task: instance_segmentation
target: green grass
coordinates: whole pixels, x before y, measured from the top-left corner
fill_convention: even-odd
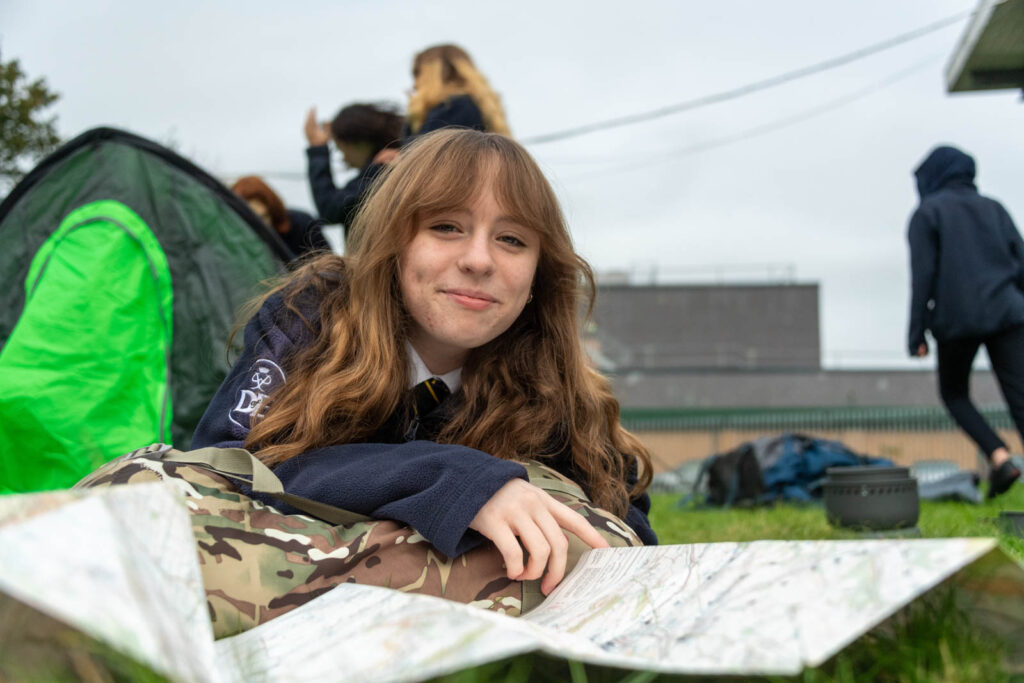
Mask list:
[[[1018,680],[1002,669],[1002,644],[975,628],[955,606],[953,590],[938,589],[914,603],[816,669],[806,670],[796,679],[774,678],[762,680],[849,683],[865,681],[962,681],[981,682]],[[780,505],[768,508],[721,510],[677,507],[678,494],[655,494],[650,518],[662,544],[766,540],[860,539],[859,533],[830,526],[821,506]],[[586,666],[530,653],[437,679],[446,683],[462,683],[546,681],[645,683],[649,681],[696,680],[691,678]],[[1017,485],[1005,495],[980,505],[951,502],[922,502],[918,527],[922,537],[995,537],[1003,551],[1024,565],[1024,540],[1002,533],[995,521],[1000,510],[1024,510],[1024,485]]]
[[[764,540],[771,539],[788,540],[845,539],[861,537],[857,532],[833,527],[828,524],[822,507],[818,505],[801,506],[789,505],[750,509],[681,509],[676,504],[680,496],[675,494],[655,494],[652,498],[651,522],[662,544]],[[954,502],[922,502],[918,527],[923,538],[956,537],[994,537],[999,539],[1000,548],[1024,565],[1024,540],[1001,532],[995,520],[1001,510],[1024,510],[1024,485],[1019,484],[1004,495],[980,505]]]

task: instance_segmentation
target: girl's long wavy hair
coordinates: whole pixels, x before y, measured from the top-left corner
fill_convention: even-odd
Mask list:
[[[629,496],[639,495],[651,482],[651,460],[644,446],[619,423],[619,407],[606,379],[590,367],[581,342],[581,312],[585,303],[589,315],[595,288],[592,270],[575,251],[554,194],[536,163],[521,146],[505,136],[461,129],[443,129],[418,138],[379,179],[354,220],[347,257],[325,254],[303,265],[270,293],[280,292],[291,310],[302,317],[318,301],[318,320],[308,323],[314,341],[284,361],[289,380],[268,399],[261,417],[255,416],[245,445],[270,465],[322,446],[367,441],[403,406],[408,390],[409,360],[405,343],[410,323],[399,290],[399,258],[414,236],[418,218],[464,206],[476,196],[483,178],[492,177],[497,201],[515,221],[538,231],[541,241],[532,299],[505,333],[470,352],[463,368],[461,390],[453,396],[454,414],[436,440],[469,446],[505,459],[547,459],[569,452],[573,468],[598,505],[623,516]],[[638,466],[639,482],[628,491],[625,482],[629,468]]]
[[[429,110],[454,96],[462,94],[469,95],[480,109],[484,120],[485,129],[489,132],[511,135],[500,99],[486,79],[477,69],[466,51],[452,43],[429,47],[415,56],[413,64],[413,76],[418,86],[408,102],[407,113],[411,131],[417,134]]]

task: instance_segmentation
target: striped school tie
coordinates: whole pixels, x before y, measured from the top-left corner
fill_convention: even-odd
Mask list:
[[[406,435],[407,440],[416,439],[422,416],[426,416],[441,404],[451,393],[444,381],[437,377],[431,377],[413,387],[413,418]]]

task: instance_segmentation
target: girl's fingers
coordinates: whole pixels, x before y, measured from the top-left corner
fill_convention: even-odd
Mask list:
[[[548,563],[548,559],[551,554],[551,547],[543,532],[537,525],[535,520],[530,520],[517,528],[516,533],[529,556],[524,571],[516,578],[520,580],[530,580],[540,578],[543,574]]]
[[[549,513],[538,521],[550,551],[547,567],[541,587],[542,592],[547,596],[562,579],[565,572],[569,543],[561,527],[554,516]]]
[[[486,531],[480,530],[482,534],[491,540],[503,558],[506,568],[507,577],[512,580],[517,580],[523,572],[523,549],[516,536],[508,525],[500,524]]]
[[[572,532],[589,546],[595,548],[607,547],[608,543],[581,515],[540,489],[522,480],[516,479],[507,483],[487,501],[474,518],[470,526],[492,541],[504,559],[508,578],[515,580],[529,580],[543,577],[541,588],[546,595],[564,578],[569,543],[564,532]],[[524,563],[524,547],[529,557]]]
[[[584,517],[570,508],[555,501],[558,506],[553,513],[561,528],[573,533],[592,548],[604,548],[609,546],[608,542],[597,531]]]

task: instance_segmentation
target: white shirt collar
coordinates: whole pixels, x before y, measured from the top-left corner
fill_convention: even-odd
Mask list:
[[[410,380],[409,387],[411,388],[431,377],[437,376],[443,381],[453,394],[461,387],[461,379],[462,367],[458,368],[443,375],[436,375],[430,371],[412,345],[407,340],[405,342],[410,361],[410,367],[409,372]]]

